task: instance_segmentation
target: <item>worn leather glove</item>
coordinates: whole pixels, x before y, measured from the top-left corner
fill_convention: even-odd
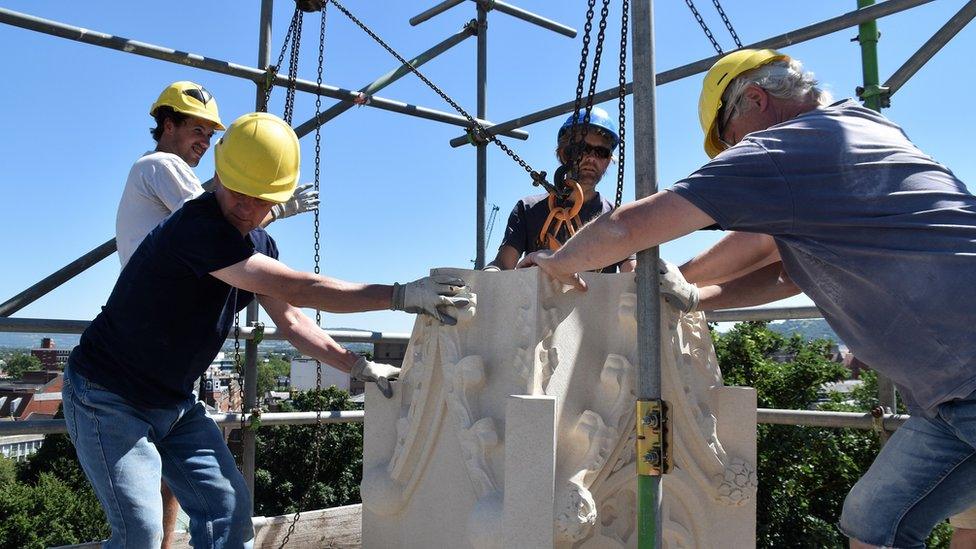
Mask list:
[[[409,313],[426,314],[438,319],[444,324],[454,326],[457,322],[458,309],[468,307],[471,303],[467,296],[458,296],[462,291],[469,292],[461,278],[449,275],[433,275],[403,285],[394,284],[391,309],[404,311]]]
[[[276,204],[271,210],[272,217],[276,220],[285,218],[315,209],[319,203],[319,191],[312,190],[312,184],[308,184],[297,187],[291,199],[284,203]]]
[[[382,393],[387,398],[391,398],[393,394],[393,389],[390,381],[396,379],[400,373],[400,368],[395,367],[387,364],[372,362],[361,356],[352,368],[350,372],[352,379],[367,382],[374,382]]]
[[[662,259],[658,259],[658,268],[660,276],[660,292],[667,302],[677,309],[685,313],[694,311],[699,303],[699,291],[697,287],[685,280],[678,267]]]

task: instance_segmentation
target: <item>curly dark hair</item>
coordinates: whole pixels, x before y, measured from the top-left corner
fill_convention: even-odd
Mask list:
[[[156,127],[149,129],[154,140],[158,142],[164,130],[165,120],[170,119],[176,125],[181,125],[187,120],[188,115],[176,111],[172,108],[167,106],[161,106],[156,109],[154,117],[156,123]]]

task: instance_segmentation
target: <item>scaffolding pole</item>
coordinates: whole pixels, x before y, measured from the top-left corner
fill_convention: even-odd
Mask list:
[[[862,10],[858,10],[830,19],[769,38],[743,47],[758,49],[770,48],[775,49],[797,44],[855,26],[865,21],[872,20],[904,11],[928,3],[934,0],[889,0]],[[556,117],[573,111],[575,107],[575,99],[485,128],[495,135]],[[716,55],[662,72],[656,76],[656,82],[659,86],[707,71],[721,56]],[[618,87],[613,87],[593,94],[595,105],[618,98]],[[452,147],[460,147],[469,143],[467,135],[454,138],[449,142]],[[633,82],[626,85],[626,93],[631,94]]]
[[[480,142],[476,149],[476,246],[475,269],[479,270],[484,268],[485,262],[485,217],[487,185],[487,142]],[[477,3],[477,25],[478,29],[477,50],[477,118],[485,118],[487,109],[487,11],[482,3]]]
[[[976,0],[970,0],[914,54],[884,83],[884,87],[888,88],[888,96],[893,95],[929,60],[949,41],[976,16]]]
[[[653,9],[652,0],[639,0],[631,3],[632,36],[634,137],[630,141],[634,146],[635,198],[640,199],[657,193],[656,154],[656,114]],[[638,356],[637,385],[637,412],[638,433],[642,432],[641,424],[651,424],[644,418],[643,407],[661,400],[660,303],[657,265],[659,248],[654,247],[638,252],[636,277],[637,289]],[[661,473],[665,469],[663,452],[657,452],[657,473],[648,471],[647,466],[655,467],[652,457],[639,451],[637,457],[637,490],[638,548],[662,548],[661,505]],[[659,416],[659,429],[664,423],[664,418]]]
[[[257,84],[263,83],[268,75],[266,71],[229,62],[166,48],[39,18],[0,7],[0,22],[34,31],[120,51],[193,67],[217,73],[249,80]],[[468,120],[462,116],[402,102],[374,96],[368,106],[466,128],[470,126]],[[294,80],[295,90],[353,102],[359,97],[358,92],[325,84],[320,85],[312,81],[298,79]],[[276,74],[273,85],[287,88],[291,83],[286,75]],[[506,136],[524,140],[528,138],[528,134],[520,131],[502,133]],[[482,126],[492,126],[491,121],[477,120]]]
[[[462,30],[420,54],[411,59],[409,65],[405,64],[381,76],[369,84],[359,89],[359,93],[364,94],[367,98],[406,75],[411,73],[410,66],[417,68],[459,44],[476,33],[475,22],[471,21],[462,28]],[[301,138],[350,109],[357,104],[352,101],[341,101],[320,114],[294,128],[297,136]]]
[[[258,343],[251,337],[245,343],[244,380],[244,408],[250,415],[257,406],[256,392]],[[258,67],[264,71],[270,64],[271,53],[273,0],[262,0],[259,28]],[[241,429],[242,457],[241,469],[250,494],[255,494],[254,478],[256,463],[256,431],[249,427]],[[246,326],[253,327],[260,320],[256,293],[252,295],[252,299],[246,309]],[[256,110],[261,111],[266,110],[266,84],[257,81]],[[254,515],[254,497],[250,501],[250,515]],[[239,425],[243,427],[247,424],[242,421]]]

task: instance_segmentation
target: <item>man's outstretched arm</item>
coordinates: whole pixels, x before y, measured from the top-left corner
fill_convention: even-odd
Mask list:
[[[715,220],[686,200],[673,192],[661,191],[652,196],[624,205],[607,215],[602,216],[585,226],[571,238],[556,252],[540,251],[529,255],[520,263],[520,267],[538,265],[556,279],[579,288],[586,288],[575,273],[599,268],[616,263],[641,250],[662,244],[713,224]]]
[[[764,234],[740,232],[729,233],[713,246],[700,253],[680,267],[681,272],[687,281],[701,286],[717,284],[740,277],[767,265],[780,261],[778,249],[772,237]]]
[[[784,269],[782,262],[777,262],[758,269],[738,278],[715,285],[705,286],[699,289],[699,302],[698,309],[708,311],[713,310],[761,305],[796,295],[800,293],[800,289],[795,285]]]

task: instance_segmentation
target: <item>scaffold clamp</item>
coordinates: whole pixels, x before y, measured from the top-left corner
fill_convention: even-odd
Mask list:
[[[255,345],[259,345],[263,340],[265,327],[263,322],[257,321],[252,321],[251,325],[253,329],[252,340]]]
[[[660,399],[653,400],[637,401],[637,439],[636,443],[637,451],[637,474],[645,476],[659,476],[670,472],[671,462],[669,438],[670,434],[667,403]]]

